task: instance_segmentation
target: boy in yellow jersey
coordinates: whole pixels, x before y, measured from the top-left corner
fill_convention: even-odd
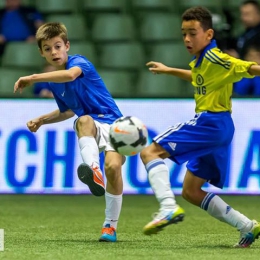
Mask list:
[[[240,231],[240,237],[236,247],[249,247],[260,235],[260,224],[255,220],[251,220],[228,205],[217,195],[205,192],[202,188],[204,183],[208,182],[217,187],[222,188],[225,180],[228,161],[227,151],[234,135],[234,127],[231,115],[231,104],[232,84],[244,77],[250,78],[254,75],[260,75],[260,67],[254,62],[248,62],[233,58],[221,52],[213,39],[212,18],[210,12],[202,7],[194,7],[185,11],[182,17],[182,31],[184,43],[187,49],[195,58],[190,64],[191,70],[186,70],[168,67],[158,62],[148,62],[149,70],[155,74],[163,73],[179,77],[192,83],[195,89],[196,113],[195,117],[190,121],[171,127],[153,139],[153,143],[144,149],[141,153],[141,157],[148,173],[150,183],[157,199],[160,204],[160,212],[144,228],[145,235],[156,234],[166,226],[184,220],[184,210],[176,202],[170,187],[169,176],[169,171],[163,160],[168,158],[179,164],[187,162],[187,171],[184,179],[182,196],[191,203],[202,208],[215,218],[232,226]]]

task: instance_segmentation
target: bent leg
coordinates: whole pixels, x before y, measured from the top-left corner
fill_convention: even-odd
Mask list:
[[[194,175],[193,173],[188,170],[187,170],[184,178],[182,194],[183,198],[190,202],[191,203],[197,206],[200,206],[207,193],[201,189],[201,188],[206,181],[206,180],[203,179]]]
[[[81,155],[84,163],[81,164],[78,168],[78,176],[80,180],[84,183],[89,186],[91,193],[96,196],[102,196],[105,192],[105,188],[102,173],[100,169],[99,154],[99,150],[98,145],[95,138],[97,134],[97,129],[94,120],[89,116],[81,116],[76,122],[75,126],[77,135],[79,139],[78,139],[80,150]]]
[[[143,149],[140,155],[143,162],[148,173],[149,181],[157,199],[160,204],[160,209],[171,209],[177,206],[176,204],[169,180],[169,170],[164,161],[162,160],[169,156],[168,152],[157,143],[153,143],[147,147]]]
[[[207,193],[201,189],[202,185],[207,181],[203,179],[194,175],[191,171],[187,170],[184,180],[182,196],[188,201],[193,204],[200,207],[206,211],[207,211],[209,215],[238,229],[241,233],[239,243],[235,246],[243,247],[247,247],[251,245],[254,241],[254,240],[260,236],[260,224],[252,221],[242,214],[234,209],[223,201],[220,197],[212,193]]]
[[[123,162],[124,159],[123,159],[122,155],[118,154],[117,152],[111,151],[107,151],[105,155],[105,173],[107,178],[107,182],[106,191],[112,194],[117,195],[118,195],[122,194],[123,190],[122,170],[121,170]]]
[[[149,235],[158,233],[160,231],[165,227],[171,224],[176,223],[183,220],[184,216],[184,210],[176,204],[175,198],[173,193],[171,189],[169,178],[169,170],[163,160],[169,156],[168,152],[162,147],[156,143],[152,143],[152,144],[142,150],[141,154],[141,158],[143,162],[148,173],[148,177],[152,188],[158,201],[160,204],[160,210],[158,215],[156,215],[154,219],[145,226],[143,230],[144,234]]]
[[[122,201],[123,183],[121,169],[123,161],[123,156],[113,151],[107,151],[105,155],[105,173],[107,178],[107,182],[105,196],[106,205],[105,212],[105,220],[103,224],[103,228],[102,235],[99,241],[103,241],[114,242],[116,241],[116,235],[115,231],[117,227],[118,221],[120,214],[122,205]]]
[[[76,122],[76,133],[78,137],[78,139],[80,150],[81,155],[84,163],[85,163],[90,166],[95,162],[99,167],[99,151],[97,143],[95,138],[97,133],[97,129],[95,125],[94,120],[89,116],[81,116]]]

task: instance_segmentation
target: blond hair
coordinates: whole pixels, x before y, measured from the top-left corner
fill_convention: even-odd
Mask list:
[[[48,22],[50,23],[46,23],[39,27],[36,33],[36,37],[37,43],[40,49],[43,47],[41,45],[43,40],[49,40],[55,37],[61,37],[65,44],[67,43],[68,39],[68,35],[66,26],[64,24],[56,22]]]

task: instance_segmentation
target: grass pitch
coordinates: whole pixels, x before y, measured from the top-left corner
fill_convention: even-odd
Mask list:
[[[89,195],[69,196],[37,195],[0,195],[0,229],[5,229],[5,250],[0,252],[0,259],[17,260],[36,260],[40,259],[63,260],[101,260],[105,259],[122,260],[156,260],[160,259],[201,260],[221,260],[260,259],[260,241],[256,241],[250,249],[236,249],[231,247],[238,239],[239,233],[233,228],[212,218],[204,211],[188,203],[181,198],[177,197],[178,203],[183,206],[186,211],[186,217],[184,222],[167,227],[164,231],[157,235],[151,236],[142,235],[142,228],[151,219],[150,214],[159,209],[154,196],[124,196],[123,207],[118,227],[118,243],[102,243],[98,242],[104,217],[104,198],[99,198]],[[255,196],[222,196],[231,206],[252,218],[260,219],[260,198]]]

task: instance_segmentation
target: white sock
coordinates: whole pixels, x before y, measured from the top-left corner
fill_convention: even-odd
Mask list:
[[[227,204],[218,196],[214,194],[210,193],[208,193],[203,200],[201,204],[201,208],[207,211],[211,216],[236,228],[239,230],[245,231],[249,231],[252,227],[252,221],[245,216],[239,212],[235,210]]]
[[[100,165],[99,160],[99,151],[98,146],[94,137],[90,136],[84,136],[80,138],[79,137],[78,143],[79,141],[80,152],[84,163],[88,164],[90,166],[95,162],[98,166]]]
[[[122,194],[120,195],[114,195],[107,192],[105,192],[106,209],[105,210],[105,220],[103,224],[104,227],[107,223],[108,224],[116,229],[117,227],[119,216],[121,211],[122,203]]]
[[[158,201],[160,204],[160,209],[173,209],[177,206],[174,195],[171,189],[169,178],[169,172],[168,168],[162,159],[155,159],[146,164],[145,166],[148,173],[149,180],[152,188]]]

